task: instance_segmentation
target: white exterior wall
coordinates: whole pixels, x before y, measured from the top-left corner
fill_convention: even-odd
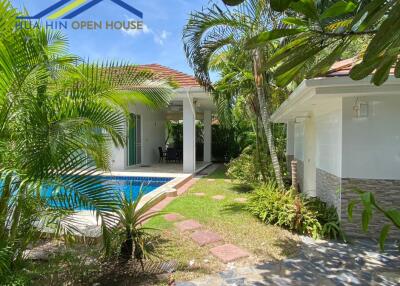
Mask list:
[[[341,168],[342,164],[341,160],[342,148],[342,101],[339,97],[336,104],[331,104],[329,110],[315,110],[316,134],[316,168],[320,169],[341,178]]]
[[[392,179],[396,180],[400,179],[400,115],[399,111],[400,105],[400,94],[396,95],[384,95],[363,97],[359,97],[359,101],[368,103],[368,118],[354,118],[353,112],[353,108],[356,98],[352,97],[343,99],[343,158],[342,177],[347,178],[378,179]]]
[[[166,124],[164,111],[158,110],[154,110],[140,104],[138,104],[129,108],[132,113],[142,116],[141,117],[141,160],[142,160],[141,164],[147,165],[157,163],[159,159],[158,148],[160,146],[164,148],[165,142],[165,124]],[[127,168],[127,157],[128,153],[127,148],[123,149],[118,149],[113,146],[112,157],[112,170],[122,170]]]
[[[304,122],[298,122],[294,124],[294,157],[299,160],[304,161]]]

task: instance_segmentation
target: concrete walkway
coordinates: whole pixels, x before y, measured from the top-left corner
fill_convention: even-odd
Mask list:
[[[375,241],[367,240],[357,240],[352,244],[345,244],[336,242],[316,241],[307,237],[302,237],[299,248],[301,250],[298,255],[289,259],[244,267],[236,268],[233,264],[229,265],[225,271],[188,282],[178,282],[175,286],[237,286],[288,285],[303,285],[307,286],[314,285],[328,285],[386,285],[391,286],[400,285],[400,251],[394,243],[388,244],[384,253],[379,252]]]

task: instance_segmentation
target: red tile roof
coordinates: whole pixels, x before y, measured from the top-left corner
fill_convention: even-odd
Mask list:
[[[348,76],[352,67],[354,66],[357,60],[356,58],[351,58],[345,60],[339,61],[332,65],[328,72],[327,72],[326,76],[330,77],[339,76]]]
[[[137,68],[139,69],[148,70],[154,73],[156,77],[160,78],[161,79],[166,79],[171,80],[175,82],[180,86],[178,87],[199,87],[201,86],[195,77],[164,66],[157,64],[147,64],[145,65],[139,65]]]
[[[326,75],[327,77],[344,76],[349,76],[349,74],[351,70],[354,66],[355,65],[360,62],[360,59],[356,58],[352,58],[348,59],[339,61],[332,65],[330,69],[327,73]],[[392,68],[390,72],[390,74],[394,74],[394,69]]]

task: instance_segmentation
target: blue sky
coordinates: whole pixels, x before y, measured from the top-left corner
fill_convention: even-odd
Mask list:
[[[187,63],[183,50],[182,39],[182,29],[186,22],[191,11],[199,10],[208,4],[210,0],[124,0],[130,5],[143,12],[145,28],[140,32],[131,32],[103,30],[92,31],[84,30],[63,30],[68,37],[71,52],[85,58],[92,60],[123,60],[133,64],[159,63],[190,74],[194,74]],[[109,0],[105,0],[73,19],[75,20],[140,20]],[[32,16],[53,4],[59,0],[11,0],[15,7],[21,10],[25,7]]]

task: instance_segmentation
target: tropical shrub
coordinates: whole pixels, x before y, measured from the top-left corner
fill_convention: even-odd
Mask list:
[[[270,178],[274,178],[274,172],[271,165],[267,159],[269,159],[265,156],[257,157],[258,155],[255,149],[253,146],[249,146],[236,158],[230,161],[227,165],[227,176],[231,178],[247,184],[259,184],[264,182],[264,176],[266,179]],[[261,159],[262,163],[259,163]]]
[[[118,210],[119,224],[116,226],[115,230],[117,246],[119,246],[119,258],[125,262],[133,258],[137,261],[141,263],[142,269],[144,269],[143,260],[150,257],[153,249],[152,236],[150,233],[150,228],[143,226],[146,221],[161,214],[160,212],[150,210],[154,203],[157,197],[147,202],[143,203],[144,192],[142,191],[143,185],[137,198],[134,198],[132,187],[128,197],[121,196],[120,201],[121,208]]]
[[[309,198],[303,195],[298,194],[293,190],[288,191],[277,186],[273,181],[257,188],[250,196],[247,208],[251,213],[259,218],[265,223],[282,227],[300,234],[309,235],[315,238],[325,237],[330,238],[344,237],[341,229],[337,213],[335,208],[328,206],[323,202],[316,198]]]

